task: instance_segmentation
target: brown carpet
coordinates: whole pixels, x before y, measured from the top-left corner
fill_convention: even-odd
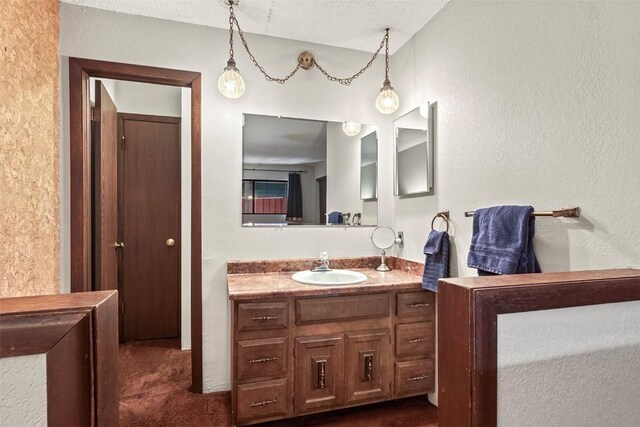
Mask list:
[[[136,426],[204,426],[221,427],[230,426],[230,393],[194,394],[190,392],[190,352],[180,350],[178,339],[132,342],[120,345],[119,358],[120,406],[120,423],[121,427]],[[275,422],[261,425],[276,427],[305,426],[390,427],[425,427],[437,426],[437,408],[427,402],[425,397],[416,397],[387,402]]]

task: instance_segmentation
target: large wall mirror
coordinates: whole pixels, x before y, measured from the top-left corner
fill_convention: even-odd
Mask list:
[[[377,226],[378,209],[377,200],[377,130],[375,126],[361,124],[360,131],[355,135],[347,135],[340,122],[245,114],[243,124],[242,222],[243,226]]]
[[[436,122],[437,104],[433,103],[423,107],[417,108],[402,116],[394,121],[395,149],[395,189],[394,194],[403,197],[425,195],[431,192],[433,188],[434,164],[433,157],[436,130],[435,126]]]

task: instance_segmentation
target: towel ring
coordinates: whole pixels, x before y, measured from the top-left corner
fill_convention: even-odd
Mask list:
[[[435,221],[439,216],[445,222],[446,226],[445,232],[449,233],[448,232],[449,228],[449,213],[450,212],[447,211],[443,212],[438,212],[433,218],[431,224],[431,229],[433,232],[434,228]]]

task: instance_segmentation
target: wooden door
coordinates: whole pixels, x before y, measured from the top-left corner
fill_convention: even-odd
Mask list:
[[[327,220],[326,211],[326,176],[317,179],[318,184],[319,196],[319,225],[325,225]]]
[[[180,333],[180,170],[180,118],[120,114],[120,129],[124,144],[121,159],[121,233],[124,245],[121,270],[123,300],[122,329],[124,341],[178,337]]]
[[[389,396],[390,383],[389,372],[389,359],[390,347],[388,329],[376,331],[354,332],[346,334],[346,391],[345,402],[350,403],[385,398]]]
[[[295,408],[297,414],[341,404],[343,400],[344,379],[343,375],[344,341],[342,334],[320,336],[300,337],[296,339],[295,350]]]
[[[116,106],[101,81],[95,80],[95,105],[93,109],[91,126],[92,130],[92,195],[92,245],[93,251],[92,290],[117,290],[118,256],[116,251],[117,233],[117,160],[118,156],[117,113]]]

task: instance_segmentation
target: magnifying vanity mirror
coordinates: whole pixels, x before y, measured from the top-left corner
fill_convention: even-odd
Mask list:
[[[434,164],[434,149],[436,130],[437,103],[432,103],[422,107],[416,108],[394,121],[394,160],[395,165],[394,194],[403,197],[424,195],[433,190]]]
[[[386,250],[397,244],[402,245],[403,241],[400,236],[396,236],[396,232],[389,226],[380,226],[375,228],[370,237],[372,242],[375,247],[381,250],[381,264],[375,270],[384,272],[392,270],[386,264]]]
[[[361,124],[359,133],[348,136],[341,122],[280,117],[251,114],[245,114],[243,124],[242,222],[243,226],[377,226],[378,207],[377,200],[377,164],[378,140],[376,126]]]

